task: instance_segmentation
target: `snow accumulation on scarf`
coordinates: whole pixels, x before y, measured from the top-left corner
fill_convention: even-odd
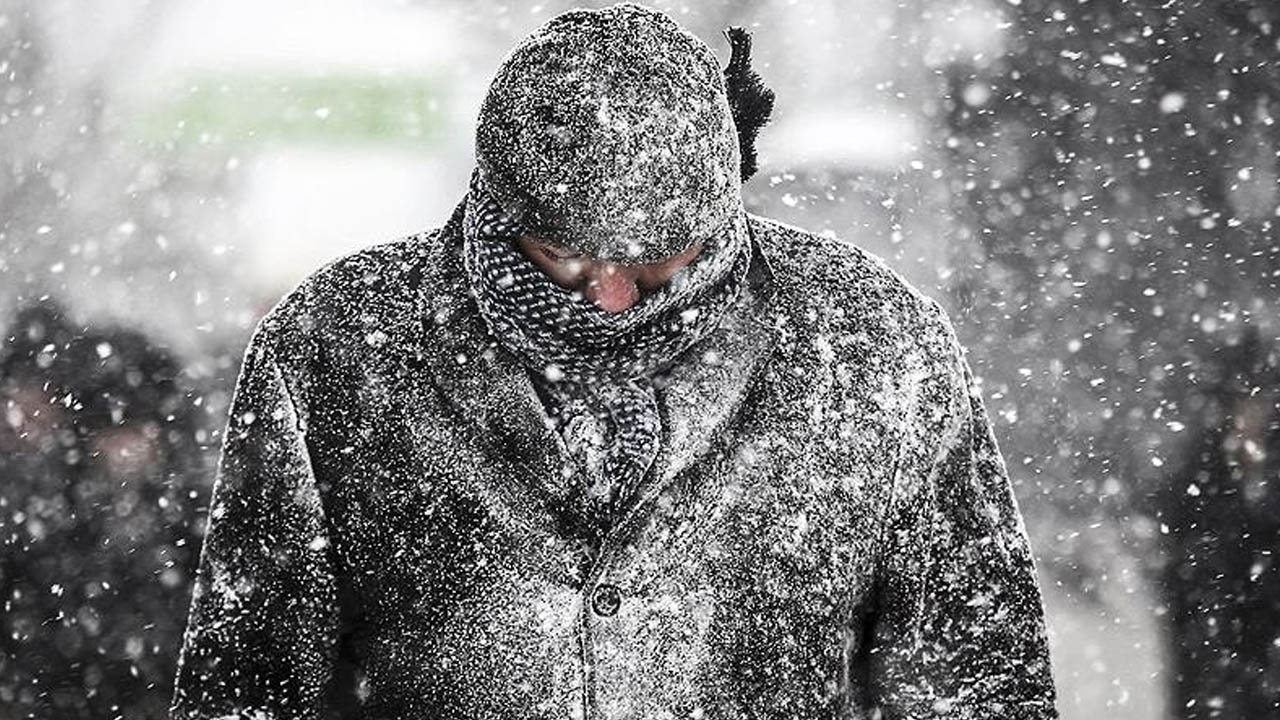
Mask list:
[[[739,185],[755,168],[754,136],[772,109],[773,97],[749,66],[750,35],[737,27],[727,32],[733,54],[722,74],[710,48],[663,14],[637,5],[621,4],[599,11],[572,11],[556,18],[515,49],[497,73],[483,104],[477,134],[477,165],[466,204],[465,259],[472,292],[491,331],[526,366],[581,475],[575,505],[589,540],[600,537],[657,456],[662,430],[655,394],[655,375],[713,329],[740,292],[750,261],[750,243]],[[513,243],[524,232],[603,260],[646,263],[672,256],[700,241],[704,246],[698,258],[666,284],[621,313],[610,314],[551,281]]]

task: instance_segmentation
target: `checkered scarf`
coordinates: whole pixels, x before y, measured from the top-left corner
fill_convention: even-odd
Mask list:
[[[464,226],[464,259],[472,292],[491,333],[526,366],[575,463],[574,495],[565,504],[594,537],[606,530],[657,456],[662,428],[654,393],[654,375],[712,330],[743,287],[750,255],[744,216],[737,218],[721,237],[708,240],[697,258],[662,287],[641,298],[636,305],[620,313],[606,313],[578,293],[559,287],[523,254],[513,241],[528,230],[520,213],[505,208],[486,190],[481,172],[475,172],[467,199]]]

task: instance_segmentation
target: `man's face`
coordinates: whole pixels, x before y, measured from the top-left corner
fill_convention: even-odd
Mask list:
[[[610,313],[619,313],[631,307],[646,293],[658,289],[696,258],[703,248],[702,243],[697,243],[678,254],[653,263],[618,263],[592,258],[550,243],[525,233],[516,241],[520,250],[555,283],[563,288],[580,292],[600,309]]]

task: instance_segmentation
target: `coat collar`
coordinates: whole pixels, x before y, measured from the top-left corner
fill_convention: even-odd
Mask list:
[[[462,259],[461,204],[434,241],[426,271],[435,277],[422,284],[418,299],[423,325],[423,353],[439,387],[461,419],[481,435],[496,440],[495,454],[512,460],[519,481],[501,489],[515,505],[528,507],[531,493],[544,510],[554,510],[558,500],[567,497],[572,476],[569,453],[560,434],[553,427],[524,367],[490,335],[467,286]],[[656,396],[664,426],[663,447],[615,527],[619,528],[710,447],[710,442],[726,428],[748,392],[750,382],[775,343],[774,328],[764,320],[773,298],[773,277],[753,238],[747,289],[716,330],[688,352],[687,357],[661,379]]]

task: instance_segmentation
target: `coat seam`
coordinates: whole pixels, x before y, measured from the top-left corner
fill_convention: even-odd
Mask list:
[[[883,588],[886,582],[887,550],[890,544],[890,536],[896,515],[901,506],[902,476],[902,459],[908,440],[900,436],[894,459],[889,491],[885,511],[877,536],[872,586],[876,588]],[[964,403],[960,407],[941,434],[937,447],[929,463],[925,481],[929,490],[930,518],[928,525],[931,534],[935,525],[937,476],[946,458],[954,449],[955,442],[963,433],[963,428],[966,421]],[[953,373],[948,372],[953,382],[949,383],[949,401],[955,404],[957,392],[963,394],[963,389],[955,386]],[[950,363],[946,366],[951,369]]]
[[[335,534],[331,517],[325,506],[325,497],[321,494],[306,427],[298,424],[300,417],[298,403],[289,384],[286,380],[284,371],[272,352],[269,358],[275,374],[279,377],[285,399],[292,414],[299,447],[305,466],[305,473],[316,493],[318,509],[328,541],[324,550],[334,584],[333,633],[325,650],[327,662],[325,679],[320,691],[320,698],[330,698],[334,689],[336,664],[344,641],[342,622],[343,611],[339,594],[340,589],[339,570],[341,564],[336,556]]]
[[[898,505],[897,500],[897,495],[900,482],[901,460],[905,443],[900,437],[893,458],[889,490],[885,504],[885,511],[880,515],[881,523],[877,535],[875,547],[875,560],[871,585],[874,589],[881,587],[885,581],[885,559],[889,533],[893,524],[894,512]]]

